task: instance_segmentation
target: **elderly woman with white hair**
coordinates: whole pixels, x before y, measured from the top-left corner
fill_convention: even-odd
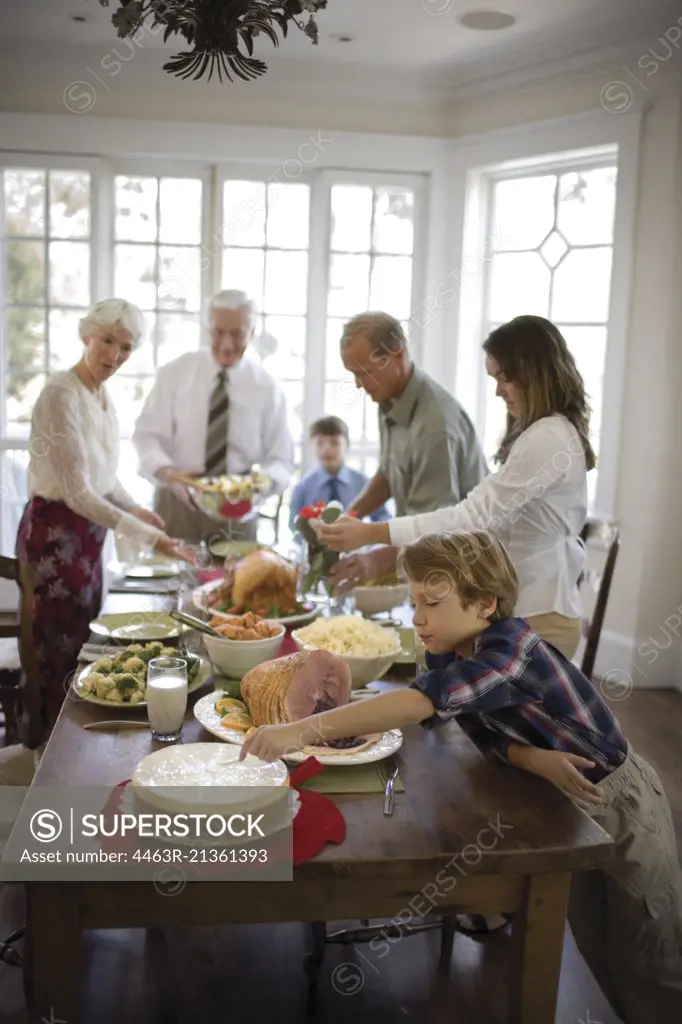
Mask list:
[[[155,513],[138,506],[118,481],[119,435],[116,415],[105,384],[130,357],[142,337],[144,320],[138,308],[121,298],[99,301],[78,324],[84,347],[82,358],[72,369],[51,376],[37,399],[32,416],[28,483],[29,499],[18,529],[17,557],[30,567],[34,587],[33,632],[40,694],[31,696],[40,700],[43,725],[49,730],[54,724],[65,695],[65,680],[76,667],[78,652],[89,635],[89,623],[99,613],[102,587],[102,550],[108,528],[170,557],[193,560],[193,551],[165,534],[163,521]]]
[[[186,353],[158,370],[158,376],[137,422],[133,438],[139,457],[140,473],[156,486],[155,507],[175,534],[198,543],[220,536],[220,525],[192,506],[185,488],[174,479],[178,472],[186,476],[244,474],[258,464],[261,472],[271,480],[273,493],[283,493],[293,470],[293,444],[287,421],[286,401],[281,389],[258,357],[249,351],[256,327],[257,308],[242,290],[224,290],[213,296],[209,304],[206,328],[211,344]],[[256,519],[243,524],[228,524],[227,535],[247,539],[256,539]]]

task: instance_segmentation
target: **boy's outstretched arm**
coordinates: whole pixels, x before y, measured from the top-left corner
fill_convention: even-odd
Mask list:
[[[261,726],[245,740],[240,753],[240,761],[249,753],[266,761],[270,761],[308,745],[317,745],[334,739],[378,733],[395,728],[401,728],[416,724],[434,715],[434,706],[431,700],[419,691],[412,689],[406,689],[350,703],[296,722],[281,725]]]

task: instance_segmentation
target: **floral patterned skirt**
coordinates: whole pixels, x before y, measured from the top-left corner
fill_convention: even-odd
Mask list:
[[[31,567],[34,580],[33,638],[46,727],[50,730],[55,723],[76,668],[80,648],[89,637],[89,624],[100,612],[102,588],[102,568],[101,555],[107,530],[70,510],[63,502],[34,497],[27,503],[18,530],[16,553],[18,558]]]

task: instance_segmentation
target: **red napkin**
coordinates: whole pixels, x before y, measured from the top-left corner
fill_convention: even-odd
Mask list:
[[[203,584],[224,578],[225,573],[223,568],[212,570],[197,570],[196,573],[197,578],[201,584]]]
[[[344,840],[346,832],[344,819],[338,807],[325,796],[319,793],[300,789],[300,785],[323,770],[323,766],[315,757],[309,757],[290,774],[290,784],[297,790],[301,805],[292,825],[293,857],[294,865],[302,864],[316,856],[328,842],[339,844]],[[139,839],[131,832],[124,837],[118,836],[102,837],[102,848],[108,852],[126,852],[130,855],[139,847]],[[125,780],[112,790],[103,812],[106,822],[119,812],[125,788],[132,780]]]

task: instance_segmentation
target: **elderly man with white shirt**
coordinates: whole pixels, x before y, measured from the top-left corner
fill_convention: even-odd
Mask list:
[[[174,535],[193,542],[210,539],[226,532],[233,537],[255,539],[258,520],[222,526],[193,507],[185,488],[172,478],[173,473],[218,476],[227,473],[248,473],[255,464],[272,482],[274,493],[281,493],[287,487],[293,467],[293,444],[287,421],[285,395],[257,357],[246,352],[254,334],[257,308],[244,292],[231,290],[216,293],[209,305],[210,347],[187,353],[161,368],[137,422],[133,437],[142,475],[156,485],[155,509]]]

